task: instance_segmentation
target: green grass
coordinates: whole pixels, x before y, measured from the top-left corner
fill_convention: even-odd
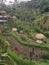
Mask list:
[[[2,54],[4,51],[4,53],[7,52],[8,48],[7,50],[7,46],[9,46],[9,43],[6,39],[1,33],[0,35],[0,42],[2,43],[3,47],[4,48],[0,47],[3,49],[0,49],[0,53]],[[3,61],[1,58],[0,65],[9,65],[7,64],[12,65],[16,65],[16,64],[9,56],[4,58],[3,57]],[[1,57],[3,56],[0,56],[0,58]]]
[[[38,44],[33,42],[34,43],[30,42],[22,41],[20,38],[20,36],[15,34],[14,32],[10,32],[10,35],[14,37],[19,43],[30,47],[37,47],[43,49],[49,50],[49,43],[45,43],[47,44],[44,43],[42,44]]]
[[[8,57],[4,58],[6,59],[0,61],[0,64],[4,64],[7,65],[5,64],[10,65],[17,65]]]
[[[10,45],[6,38],[1,34],[0,35],[0,48],[2,53],[8,52],[7,51],[7,50]]]
[[[30,60],[24,59],[18,55],[11,51],[8,51],[10,57],[16,62],[17,62],[18,65],[49,65],[49,60],[42,60],[44,59],[38,60]]]
[[[5,46],[9,46],[9,44],[5,37],[1,34],[0,35],[0,42],[4,44]]]

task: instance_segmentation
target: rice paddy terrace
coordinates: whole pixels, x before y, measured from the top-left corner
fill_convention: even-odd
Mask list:
[[[48,25],[47,26],[45,21],[45,24],[41,26],[41,27],[39,26],[38,30],[35,30],[38,28],[35,29],[33,25],[33,29],[31,25],[30,27],[30,22],[26,22],[26,25],[23,20],[23,22],[15,17],[16,16],[10,17],[7,19],[7,15],[5,18],[0,16],[0,19],[3,19],[1,20],[6,19],[6,23],[4,20],[4,22],[0,22],[0,65],[49,65],[49,35],[48,37],[49,33],[48,35],[47,32],[43,32],[42,28],[41,30],[40,28],[42,27],[44,29],[44,26],[48,27]],[[46,18],[45,17],[46,15],[49,19],[49,17],[47,13],[44,15],[44,14],[41,16],[37,17],[37,20],[34,20],[34,24],[35,22],[37,26],[39,24],[40,25],[43,24],[41,21]],[[4,10],[4,14],[5,16],[5,12]],[[49,20],[48,18],[47,20]],[[40,22],[40,24],[38,23]],[[46,23],[48,24],[48,22]],[[40,32],[39,30],[40,29]]]
[[[9,22],[5,23],[3,23],[5,24],[1,23],[3,27],[2,31],[1,29],[0,32],[0,64],[5,65],[38,65],[36,64],[40,65],[38,64],[42,65],[40,64],[45,65],[49,65],[49,46],[48,42],[49,38],[47,38],[44,34],[36,32],[36,34],[34,31],[33,36],[33,37],[29,35],[28,37],[28,33],[27,33],[22,30],[21,30],[18,32],[16,27],[15,29],[13,25],[12,27],[10,22],[8,23]],[[14,22],[11,23],[14,24]]]
[[[47,57],[46,58],[44,58],[44,55],[46,55],[49,54],[49,51],[44,49],[41,49],[37,47],[34,47],[34,54],[32,54],[33,56],[32,56],[32,60],[30,60],[31,58],[30,58],[30,51],[32,51],[32,49],[33,47],[29,47],[29,46],[23,45],[19,43],[15,38],[15,37],[12,37],[9,33],[8,35],[5,35],[5,32],[4,35],[3,34],[0,34],[0,41],[3,41],[0,43],[1,45],[0,47],[1,49],[0,49],[0,64],[6,65],[7,64],[7,65],[16,65],[17,64],[17,65],[23,65],[23,64],[25,65],[28,65],[29,64],[30,65],[31,64],[32,65],[33,64],[33,65],[36,65],[37,62],[41,64],[45,64],[45,65],[48,65],[49,64],[48,58]],[[19,50],[15,50],[15,48],[17,46],[19,47]],[[41,56],[43,55],[43,60]],[[35,55],[38,55],[38,56]],[[14,33],[14,34],[16,34]],[[5,46],[3,47],[3,46]],[[47,58],[47,60],[46,59]],[[35,59],[33,60],[33,59]],[[39,56],[39,57],[38,57]],[[24,64],[25,63],[25,64]]]

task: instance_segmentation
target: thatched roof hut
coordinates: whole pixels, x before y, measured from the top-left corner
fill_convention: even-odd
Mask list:
[[[14,19],[16,19],[16,16],[11,17]]]
[[[35,35],[35,38],[40,39],[44,39],[45,37],[45,35],[41,33],[39,33]]]
[[[12,28],[12,31],[15,32],[17,31],[17,28]]]
[[[24,31],[22,30],[21,29],[20,34],[24,34]]]
[[[0,13],[5,14],[6,14],[6,11],[0,11]]]

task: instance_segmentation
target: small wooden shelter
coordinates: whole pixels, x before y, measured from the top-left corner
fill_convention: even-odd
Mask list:
[[[17,31],[17,28],[12,28],[12,31],[15,32]]]
[[[20,30],[20,34],[24,34],[24,31],[22,30]]]
[[[41,33],[39,33],[35,35],[35,38],[40,39],[44,39],[45,37],[45,35]]]

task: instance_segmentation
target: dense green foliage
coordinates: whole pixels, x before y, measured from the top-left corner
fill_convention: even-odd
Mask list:
[[[42,32],[46,30],[46,32],[44,34],[46,34],[47,37],[49,34],[47,34],[48,30],[49,30],[49,0],[32,0],[26,3],[23,2],[19,4],[17,4],[15,3],[13,4],[12,9],[11,6],[6,6],[5,10],[7,11],[8,14],[10,14],[11,16],[16,16],[17,20],[15,21],[16,22],[16,25],[13,26],[17,27],[19,30],[22,30],[22,29],[26,31],[30,31],[31,30],[32,31],[33,29],[36,30],[37,32]],[[12,23],[13,20],[11,21],[11,27],[13,24]],[[32,28],[34,28],[32,29]]]
[[[46,55],[41,55],[42,57],[41,58],[46,60],[30,60],[32,61],[25,59],[24,59],[18,55],[16,55],[18,54],[13,51],[8,51],[12,49],[8,48],[10,43],[9,43],[5,37],[8,36],[6,37],[11,36],[17,40],[15,41],[17,41],[21,44],[32,48],[33,47],[46,50],[49,50],[49,0],[32,0],[28,2],[23,3],[25,2],[22,2],[18,4],[16,4],[16,2],[12,5],[14,6],[9,6],[11,5],[7,6],[4,4],[2,4],[4,10],[6,10],[6,11],[9,15],[9,17],[7,23],[2,24],[4,28],[4,30],[0,32],[2,32],[0,35],[0,46],[1,44],[0,49],[2,52],[1,53],[5,52],[3,53],[7,52],[8,54],[8,58],[6,62],[6,59],[3,63],[3,61],[0,62],[0,64],[4,65],[9,62],[7,62],[8,61],[10,60],[11,65],[17,65],[15,64],[22,65],[49,65],[49,53],[45,54]],[[45,35],[46,37],[44,40],[40,40],[44,42],[42,44],[36,43],[37,38],[36,40],[35,35],[36,34],[38,33],[41,33]],[[12,31],[12,28],[17,28],[17,31],[15,32]],[[23,31],[24,33],[25,34],[21,34],[20,31]],[[34,40],[32,41],[28,41],[29,39]],[[11,18],[14,16],[16,16],[16,18]]]
[[[11,51],[7,52],[9,53],[9,57],[10,55],[12,59],[16,62],[17,62],[18,65],[38,65],[36,64],[41,65],[48,65],[49,63],[49,61],[47,60],[32,60],[32,61],[24,59],[19,56]]]

